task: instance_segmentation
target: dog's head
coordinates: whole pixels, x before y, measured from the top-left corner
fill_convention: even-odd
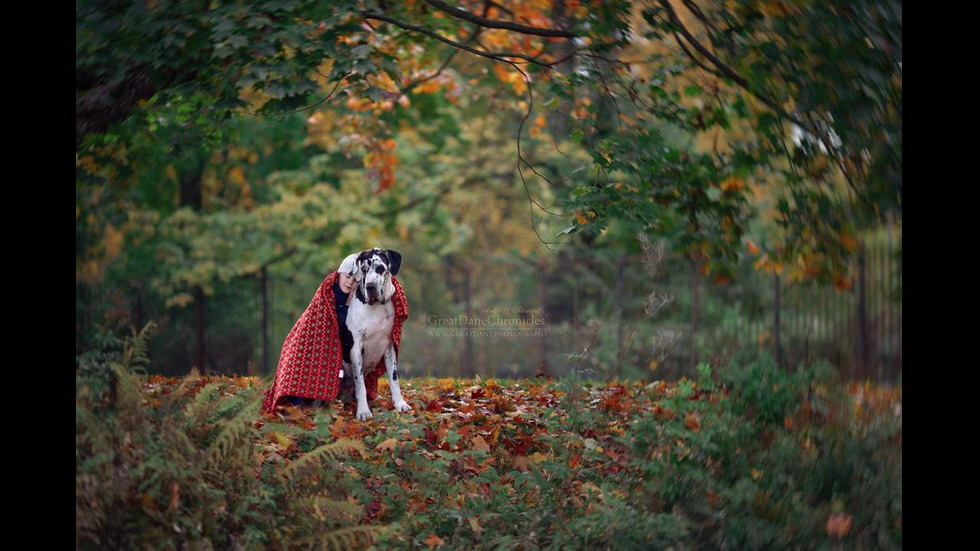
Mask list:
[[[391,280],[392,276],[397,275],[401,262],[401,256],[397,251],[375,248],[360,252],[356,259],[354,276],[358,282],[357,294],[359,299],[368,304],[380,303],[385,305],[392,297],[395,290]]]

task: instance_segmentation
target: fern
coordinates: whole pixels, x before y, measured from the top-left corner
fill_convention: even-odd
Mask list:
[[[357,518],[361,517],[365,511],[360,504],[349,501],[339,500],[324,496],[311,496],[296,499],[293,504],[297,509],[306,510],[313,510],[319,518],[328,518],[338,520],[342,520],[344,515]]]
[[[365,449],[362,441],[349,439],[344,438],[332,443],[320,446],[304,455],[300,458],[289,465],[282,471],[282,477],[286,480],[292,480],[306,468],[311,465],[316,465],[319,460],[323,458],[328,458],[335,459],[352,451],[356,451],[364,453]]]
[[[119,364],[114,364],[110,366],[116,377],[114,387],[114,401],[116,412],[116,416],[125,430],[134,430],[137,426],[146,421],[145,413],[142,406],[143,400],[139,381],[137,376],[126,370],[124,366]]]
[[[186,408],[185,415],[189,423],[196,425],[204,422],[211,416],[215,409],[216,404],[214,398],[216,392],[220,385],[217,381],[204,385],[191,402]],[[183,383],[177,392],[180,392],[184,387]]]
[[[340,551],[350,549],[367,547],[373,542],[374,538],[391,532],[396,525],[355,525],[341,528],[324,533],[304,538],[299,538],[293,542],[295,547],[301,547],[311,549],[330,549]]]
[[[233,418],[226,422],[223,429],[207,451],[206,462],[209,466],[218,464],[235,450],[251,444],[251,437],[253,433],[252,423],[257,415],[260,403],[257,396],[249,403]]]
[[[150,333],[156,326],[154,322],[150,321],[137,333],[134,329],[132,336],[126,339],[123,352],[123,366],[130,371],[144,371],[146,366],[151,362],[148,355]]]

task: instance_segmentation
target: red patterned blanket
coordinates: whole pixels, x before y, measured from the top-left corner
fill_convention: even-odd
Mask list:
[[[292,328],[285,340],[272,387],[267,390],[262,407],[263,412],[272,413],[282,397],[291,396],[331,402],[337,398],[341,379],[339,375],[342,369],[343,353],[336,314],[335,300],[332,288],[339,272],[333,272],[325,278],[306,310]],[[407,300],[399,283],[392,276],[395,291],[392,301],[395,311],[395,319],[392,336],[397,358],[403,322],[408,318]],[[364,374],[368,400],[373,400],[377,394],[377,381],[386,371],[383,358],[374,368]]]

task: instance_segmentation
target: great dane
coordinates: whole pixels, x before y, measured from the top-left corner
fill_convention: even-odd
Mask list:
[[[399,385],[395,351],[391,339],[395,314],[392,298],[396,290],[391,277],[397,274],[401,263],[401,256],[397,251],[375,248],[358,253],[353,274],[357,282],[354,296],[350,303],[346,324],[353,337],[353,345],[350,351],[350,363],[344,362],[345,376],[352,376],[357,403],[356,418],[361,421],[370,420],[373,416],[367,403],[364,375],[365,368],[372,369],[384,358],[390,384],[391,396],[395,410],[406,413],[412,409],[402,396]]]

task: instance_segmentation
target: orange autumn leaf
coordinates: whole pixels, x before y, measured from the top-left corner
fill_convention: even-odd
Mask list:
[[[388,452],[394,453],[397,447],[398,441],[396,438],[390,438],[378,444],[375,448],[375,450],[381,453]]]
[[[685,416],[685,427],[692,431],[699,432],[700,430],[700,424],[701,414],[696,411],[695,412],[689,413]]]
[[[179,496],[179,487],[178,483],[174,482],[172,486],[171,491],[170,499],[167,511],[174,511],[178,509],[180,499]]]
[[[754,255],[759,255],[760,251],[759,247],[752,241],[747,239],[746,243],[747,249],[750,253]]]
[[[436,535],[432,534],[424,541],[425,545],[431,549],[435,548],[440,547],[445,544],[444,540]]]
[[[472,449],[476,450],[481,451],[489,452],[491,448],[485,439],[481,436],[477,436],[472,439]]]
[[[721,187],[723,191],[733,192],[742,190],[744,187],[744,183],[742,179],[735,177],[731,177],[721,183]]]
[[[849,533],[852,526],[853,517],[844,513],[836,513],[829,516],[826,526],[827,534],[836,539],[844,538]]]
[[[840,242],[842,247],[848,252],[852,252],[858,248],[859,244],[858,240],[849,232],[845,231],[840,234]]]

